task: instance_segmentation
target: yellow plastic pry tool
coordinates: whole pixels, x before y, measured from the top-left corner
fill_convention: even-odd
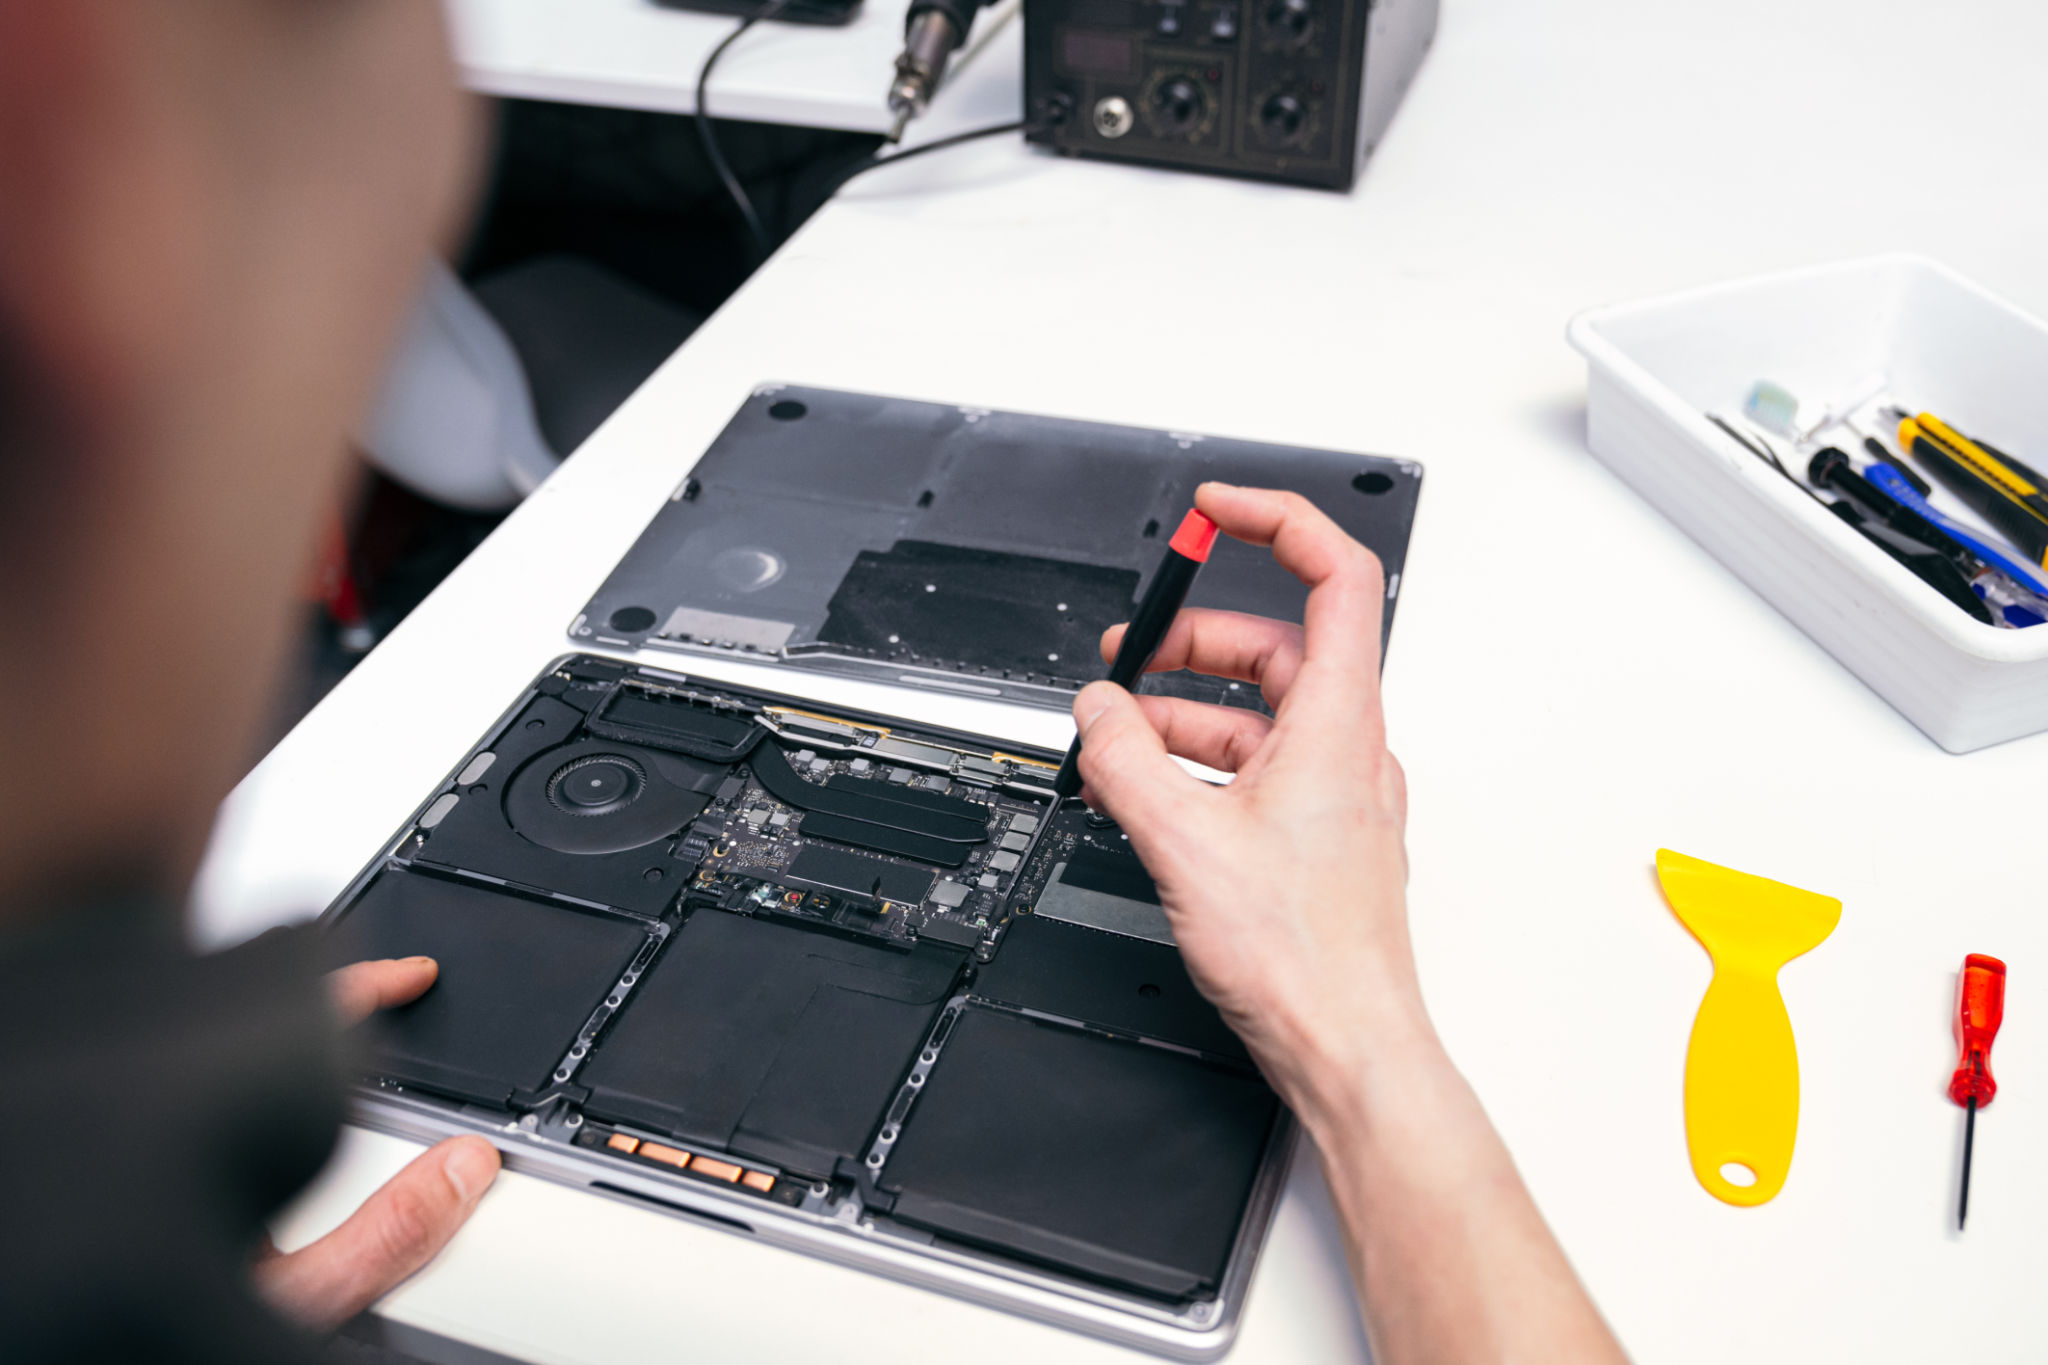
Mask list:
[[[1784,1185],[1793,1155],[1799,1111],[1799,1074],[1794,1035],[1776,979],[1781,966],[1824,942],[1840,921],[1841,901],[1660,848],[1656,855],[1658,877],[1673,911],[1711,955],[1715,971],[1695,1019],[1686,1061],[1685,1110],[1690,1157],[1696,1178],[1709,1193],[1730,1204],[1755,1207],[1772,1199]],[[1742,1166],[1755,1176],[1752,1184],[1738,1184],[1723,1175],[1723,1166]]]

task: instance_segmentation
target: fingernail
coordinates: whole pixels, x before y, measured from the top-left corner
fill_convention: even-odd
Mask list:
[[[444,1174],[462,1202],[467,1203],[474,1201],[494,1178],[500,1166],[500,1159],[495,1149],[487,1142],[477,1140],[457,1142],[444,1163]]]
[[[1086,733],[1109,707],[1113,700],[1113,684],[1097,683],[1084,688],[1076,697],[1074,709],[1077,730],[1085,737]]]
[[[401,960],[409,964],[431,965],[435,965],[435,959],[428,956],[412,956]]]

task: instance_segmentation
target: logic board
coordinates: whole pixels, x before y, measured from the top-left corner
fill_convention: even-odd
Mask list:
[[[927,938],[970,949],[984,962],[992,955],[1013,897],[1022,888],[1020,856],[1039,826],[1045,804],[1002,794],[986,784],[861,756],[828,755],[806,746],[786,755],[798,781],[820,788],[833,779],[886,783],[901,789],[946,797],[977,810],[982,842],[960,844],[958,866],[940,866],[829,840],[806,838],[805,827],[818,813],[776,798],[752,771],[726,780],[714,802],[685,835],[685,855],[702,858],[694,885],[718,895],[723,909],[789,915],[891,939]]]

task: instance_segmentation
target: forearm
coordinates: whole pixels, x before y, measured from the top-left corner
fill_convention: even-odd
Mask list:
[[[1377,561],[1299,495],[1203,484],[1197,505],[1233,538],[1272,547],[1276,561],[1310,588],[1300,628],[1222,612],[1184,611],[1151,665],[1256,683],[1274,719],[1167,697],[1139,699],[1106,682],[1082,690],[1074,707],[1090,804],[1115,817],[1152,874],[1190,972],[1321,1147],[1379,1365],[1523,1361],[1616,1362],[1623,1356],[1550,1235],[1489,1121],[1438,1042],[1421,1002],[1406,925],[1405,775],[1387,747],[1376,682],[1384,581]],[[1174,765],[1168,753],[1236,773],[1229,787],[1205,788]]]
[[[1525,1361],[1599,1362],[1625,1359],[1538,1212],[1502,1143],[1470,1088],[1444,1052],[1418,1003],[1390,1011],[1377,1022],[1377,1045],[1356,1062],[1326,1063],[1295,1104],[1323,1154],[1324,1168],[1339,1214],[1375,1357],[1383,1365]]]

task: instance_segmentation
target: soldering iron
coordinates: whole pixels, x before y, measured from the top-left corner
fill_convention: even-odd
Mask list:
[[[914,0],[907,12],[905,46],[895,63],[895,75],[888,93],[888,105],[896,120],[889,140],[899,140],[908,121],[923,114],[943,79],[949,59],[966,41],[975,19],[988,0]]]

